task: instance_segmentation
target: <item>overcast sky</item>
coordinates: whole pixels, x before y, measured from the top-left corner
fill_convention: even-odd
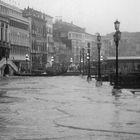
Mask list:
[[[106,33],[114,32],[114,22],[117,18],[121,23],[120,28],[121,31],[135,32],[139,32],[140,30],[140,0],[13,0],[20,4],[20,7],[24,8],[28,5],[31,7],[46,13],[47,14],[55,18],[57,16],[61,16],[63,21],[69,22],[73,21],[73,23],[81,27],[82,27],[86,28],[86,32],[94,34],[98,32],[99,32],[103,35],[108,34]],[[3,0],[6,1],[13,1],[11,0]]]

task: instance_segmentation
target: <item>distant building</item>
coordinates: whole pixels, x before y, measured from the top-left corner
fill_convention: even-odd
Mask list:
[[[140,32],[131,32],[133,33],[126,32],[122,32],[121,35],[121,39],[119,43],[118,50],[118,54],[120,57],[129,56],[140,56]],[[116,56],[116,49],[114,48],[116,48],[113,38],[113,34],[115,33],[111,33],[107,35],[104,37],[105,47],[104,45],[105,51],[105,55],[111,57]]]
[[[31,67],[32,71],[38,71],[42,72],[45,71],[45,67],[47,63],[47,31],[49,24],[47,24],[47,21],[49,16],[41,12],[28,7],[28,8],[23,10],[23,16],[27,18],[31,21],[30,31],[31,45]],[[49,30],[51,32],[50,30],[52,30],[50,26]],[[51,22],[50,20],[49,22]]]
[[[0,8],[1,26],[1,46],[0,50],[2,50],[1,61],[1,67],[3,63],[9,63],[7,64],[13,69],[10,69],[16,71],[20,71],[23,69],[25,69],[25,58],[26,54],[29,54],[30,56],[30,51],[29,32],[29,20],[27,19],[22,17],[22,10],[14,6],[8,4],[2,1],[0,1]],[[5,54],[7,59],[6,62],[4,62],[4,60]]]
[[[87,50],[87,44],[90,43],[90,61],[94,61],[97,57],[96,54],[97,56],[97,48],[96,37],[97,39],[96,35],[88,34],[90,33],[85,33],[85,47],[86,45],[85,49]],[[86,51],[85,50],[85,52],[86,52]]]
[[[72,23],[63,22],[62,20],[57,20],[54,24],[54,38],[59,38],[65,45],[66,43],[66,51],[67,49],[66,56],[67,56],[65,60],[68,62],[70,62],[71,57],[73,61],[73,63],[78,64],[79,64],[80,60],[80,50],[83,48],[85,48],[85,53],[87,49],[87,43],[89,42],[91,44],[91,48],[93,48],[93,46],[94,36],[89,34],[85,32],[85,29],[75,25]]]

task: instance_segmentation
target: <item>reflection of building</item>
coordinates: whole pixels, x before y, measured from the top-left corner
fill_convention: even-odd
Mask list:
[[[40,71],[40,72],[45,70],[45,66],[47,63],[47,34],[46,25],[48,17],[48,16],[43,13],[28,7],[28,8],[23,10],[23,16],[29,18],[31,22],[30,33],[31,31],[31,60],[32,68],[31,66],[32,71]]]
[[[7,62],[12,69],[10,70],[20,71],[23,67],[24,70],[25,59],[25,55],[30,53],[29,34],[29,23],[28,19],[22,17],[22,10],[14,6],[7,4],[4,2],[0,1],[1,25],[1,38],[2,48],[7,48],[8,51],[3,51],[1,56],[4,57],[6,53],[7,52],[10,50],[10,55],[8,55],[9,53],[7,53],[8,56],[9,58]],[[1,65],[3,61],[4,63],[4,61],[1,57]],[[4,49],[0,49],[2,50]],[[18,66],[18,70],[17,69]]]

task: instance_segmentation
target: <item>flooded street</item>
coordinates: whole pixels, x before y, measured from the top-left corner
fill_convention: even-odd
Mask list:
[[[71,77],[67,76],[59,76],[57,77],[15,77],[5,78],[1,79],[0,84],[0,140],[68,140],[140,140],[140,93],[137,93],[134,95],[124,90],[124,91],[121,95],[116,97],[111,94],[112,87],[107,83],[103,83],[103,87],[95,87],[95,82],[94,78],[91,82],[86,82],[86,77],[74,76]]]

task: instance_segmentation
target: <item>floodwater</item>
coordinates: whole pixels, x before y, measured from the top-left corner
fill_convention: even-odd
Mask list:
[[[86,77],[74,76],[60,76],[56,77],[14,77],[4,78],[0,79],[0,140],[140,140],[140,93],[132,94],[125,89],[121,94],[117,96],[113,96],[111,93],[112,87],[107,83],[103,83],[103,87],[96,87],[94,78],[91,82],[86,82]]]

